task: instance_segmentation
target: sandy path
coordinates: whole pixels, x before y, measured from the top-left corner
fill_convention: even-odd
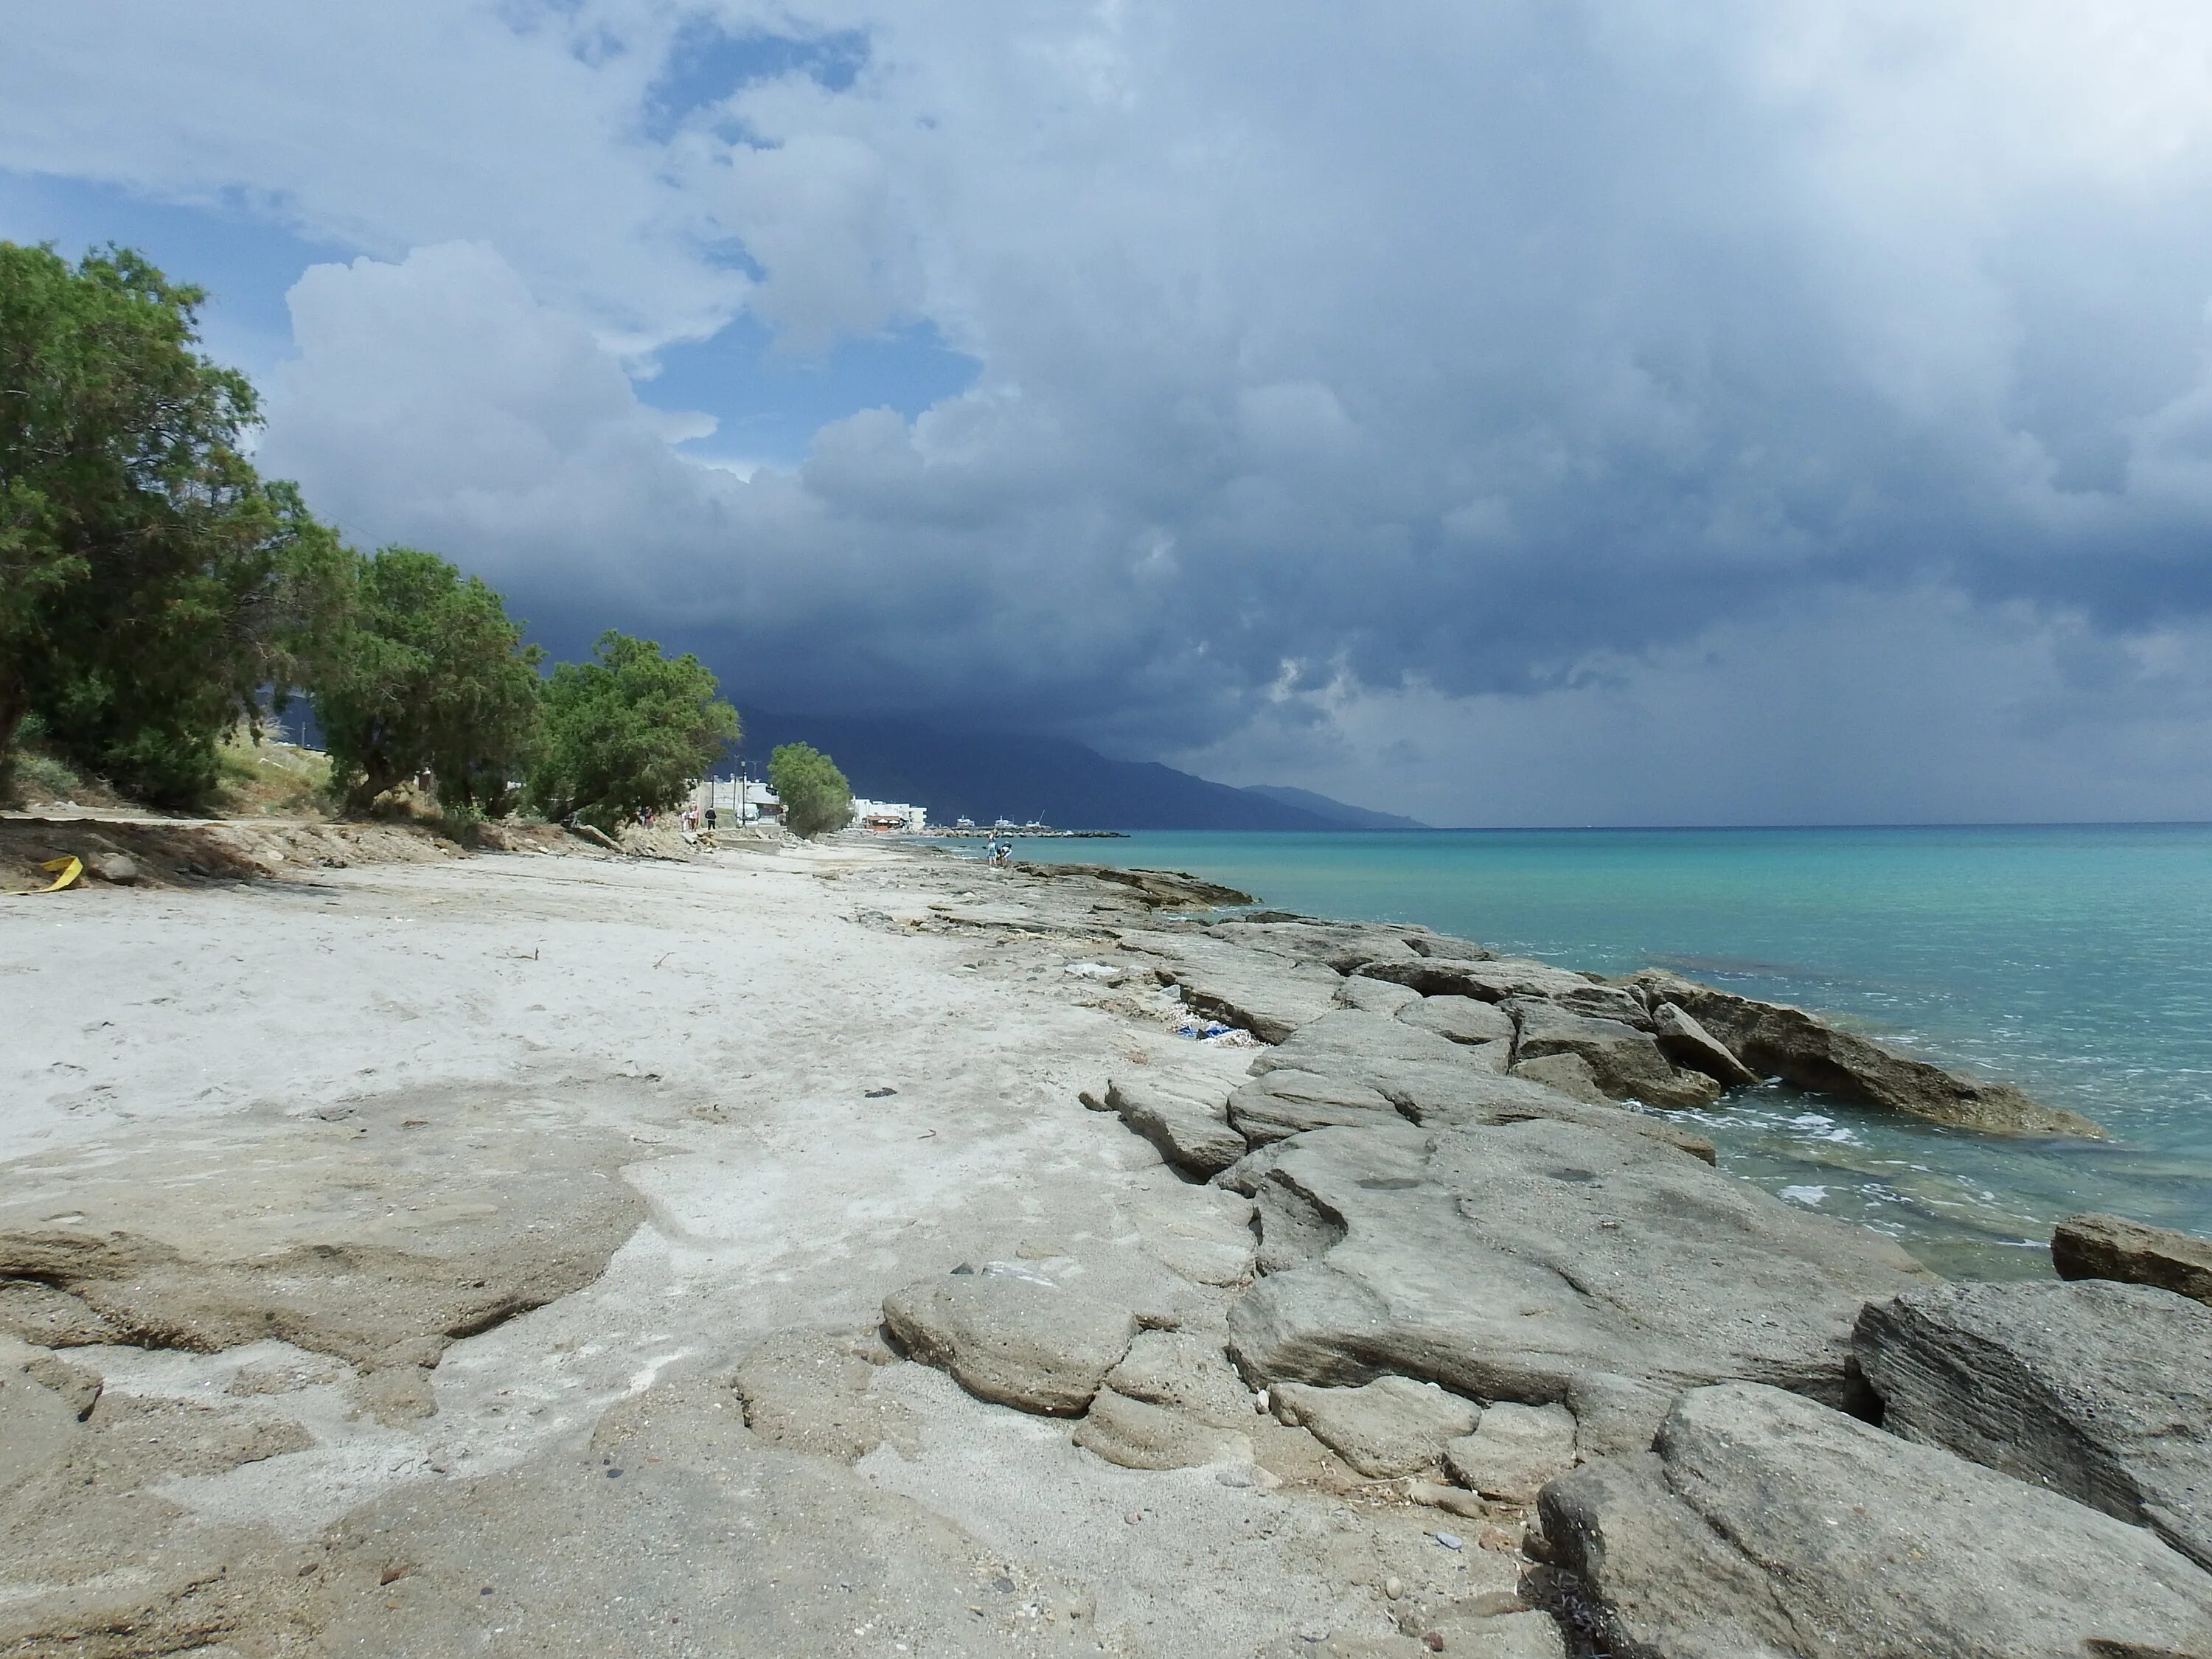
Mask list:
[[[1130,1056],[1241,1070],[1097,998],[1062,969],[1085,948],[1065,941],[913,930],[934,902],[991,902],[988,876],[860,847],[675,865],[520,855],[321,872],[301,880],[187,892],[98,890],[0,907],[0,1231],[65,1251],[121,1231],[173,1255],[113,1266],[64,1297],[24,1279],[0,1317],[106,1381],[100,1408],[57,1457],[125,1410],[185,1412],[182,1432],[85,1498],[32,1485],[54,1509],[0,1582],[0,1652],[104,1619],[138,1633],[84,1650],[610,1652],[910,1651],[1351,1652],[1397,1638],[1376,1589],[1389,1574],[1455,1590],[1512,1580],[1498,1559],[1437,1547],[1433,1514],[1225,1485],[1217,1471],[1130,1472],[1073,1447],[1064,1425],[980,1404],[920,1365],[867,1367],[852,1408],[890,1428],[856,1463],[788,1451],[732,1422],[726,1377],[743,1356],[779,1333],[871,1330],[887,1291],[960,1261],[1022,1257],[1198,1329],[1218,1322],[1226,1294],[1192,1267],[1242,1247],[1235,1200],[1184,1183],[1118,1123],[1076,1101]],[[149,1344],[149,1320],[188,1304],[213,1353]],[[240,1307],[276,1294],[291,1340],[237,1341]],[[470,1293],[545,1303],[518,1316],[414,1312]],[[380,1286],[373,1328],[346,1325],[356,1264]],[[395,1251],[455,1264],[437,1283],[390,1278]],[[204,1446],[261,1435],[242,1463]],[[622,1486],[594,1478],[644,1444]]]

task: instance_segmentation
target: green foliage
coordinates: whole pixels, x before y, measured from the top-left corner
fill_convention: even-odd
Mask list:
[[[853,796],[847,779],[827,755],[802,742],[780,745],[772,753],[769,766],[769,784],[784,807],[786,827],[797,835],[811,837],[846,826],[853,817]]]
[[[546,738],[540,762],[531,780],[531,795],[546,817],[562,820],[574,815],[605,831],[645,808],[658,811],[675,806],[740,732],[736,710],[717,697],[717,679],[694,655],[665,658],[658,644],[610,630],[599,637],[592,662],[557,664],[545,689]]]
[[[203,800],[218,783],[217,744],[269,687],[281,694],[325,642],[344,555],[289,485],[261,482],[240,449],[258,412],[251,384],[195,352],[201,289],[172,283],[138,254],[114,247],[71,265],[47,248],[0,242],[0,788],[22,719],[39,714],[58,753],[150,802],[179,806]]]
[[[309,693],[331,758],[333,783],[350,810],[363,811],[379,795],[425,768],[434,772],[441,806],[501,814],[514,809],[511,781],[526,771],[536,753],[541,726],[540,648],[524,646],[496,592],[433,553],[393,546],[370,556],[356,555],[342,620],[310,678]]]

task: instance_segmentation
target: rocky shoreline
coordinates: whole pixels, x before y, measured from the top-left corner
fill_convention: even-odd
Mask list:
[[[1254,909],[1247,895],[1164,872],[1015,868],[879,846],[762,848],[678,860],[521,854],[379,864],[353,844],[324,864],[258,858],[223,883],[100,888],[1,917],[0,965],[21,998],[0,1219],[0,1655],[426,1653],[1250,1654],[1275,1658],[2212,1654],[2212,1245],[2101,1216],[2062,1225],[2048,1282],[1947,1284],[1886,1237],[1793,1207],[1723,1172],[1683,1109],[1777,1074],[1972,1133],[2093,1134],[2084,1121],[1784,1010],[1652,972],[1608,980],[1495,957],[1469,939]]]
[[[1252,1200],[1255,1278],[1228,1308],[1221,1350],[1174,1349],[1133,1316],[1012,1271],[959,1269],[885,1300],[886,1325],[909,1353],[1006,1405],[1085,1418],[1074,1437],[1103,1456],[1149,1468],[1257,1455],[1234,1409],[1238,1386],[1364,1477],[1401,1481],[1409,1499],[1516,1528],[1531,1566],[1518,1589],[1557,1629],[1494,1610],[1422,1632],[1431,1650],[1650,1655],[2212,1653],[2212,1337],[2203,1242],[2091,1217],[2059,1229],[2060,1283],[1944,1285],[1887,1238],[1798,1211],[1713,1170],[1713,1148],[1663,1115],[1769,1077],[1978,1133],[2100,1136],[2078,1115],[1896,1054],[1801,1010],[1754,1001],[1654,969],[1607,981],[1422,930],[1250,911],[1111,931],[1116,955],[1197,1012],[1260,1041],[1245,1079],[1135,1067],[1086,1093],[1188,1176]],[[1030,869],[1042,881],[1133,884],[1158,905],[1250,902],[1166,873]]]

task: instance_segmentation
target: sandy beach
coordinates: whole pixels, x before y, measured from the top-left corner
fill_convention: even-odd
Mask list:
[[[12,1505],[0,1646],[76,1651],[694,1652],[1240,1651],[1322,1633],[1393,1634],[1385,1580],[1470,1592],[1512,1585],[1509,1556],[1436,1544],[1433,1511],[1224,1485],[1217,1471],[1136,1472],[1078,1450],[1062,1424],[982,1404],[933,1369],[890,1364],[874,1333],[886,1292],[965,1261],[1028,1261],[1192,1329],[1214,1328],[1252,1254],[1245,1200],[1181,1180],[1151,1146],[1077,1098],[1137,1057],[1241,1073],[1245,1057],[1174,1037],[1158,992],[1119,994],[1064,969],[1088,952],[988,921],[1008,913],[984,871],[868,848],[798,849],[695,865],[521,855],[360,867],[200,890],[93,890],[0,911],[0,965],[9,1008],[0,1232],[67,1241],[122,1233],[174,1256],[112,1329],[57,1332],[68,1362],[102,1379],[100,1407],[61,1456],[101,1470],[91,1486]],[[727,1379],[748,1353],[778,1343],[807,1376],[785,1429],[744,1428]],[[413,1363],[484,1280],[532,1307]],[[356,1274],[265,1284],[246,1269],[305,1249],[346,1251]],[[47,1316],[20,1279],[5,1292],[17,1328]],[[234,1340],[273,1305],[293,1340]]]

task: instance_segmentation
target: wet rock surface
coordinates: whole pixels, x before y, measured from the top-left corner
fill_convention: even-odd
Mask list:
[[[1569,1579],[1569,1612],[1613,1651],[1684,1659],[1729,1654],[1880,1659],[1903,1653],[2000,1659],[2006,1656],[2197,1655],[2212,1651],[2212,1578],[2146,1531],[1932,1447],[1908,1443],[1796,1394],[1735,1382],[1686,1393],[1670,1411],[1652,1452],[1597,1460],[1546,1486],[1540,1508],[1548,1548]]]
[[[2152,1285],[2212,1305],[2212,1240],[2100,1213],[2085,1213],[2063,1218],[2054,1229],[2051,1249],[2054,1270],[2063,1279],[2104,1279]]]
[[[1652,999],[1674,1002],[1754,1073],[1782,1078],[1802,1088],[1826,1091],[1852,1101],[1984,1132],[2102,1138],[2104,1130],[2081,1115],[2036,1102],[2009,1084],[1978,1082],[1925,1062],[1898,1055],[1863,1037],[1835,1027],[1800,1009],[1735,995],[1659,970],[1644,970],[1630,980]]]
[[[1856,1326],[1856,1352],[1866,1380],[1883,1402],[1883,1426],[1905,1438],[1932,1443],[2151,1530],[2201,1565],[2212,1570],[2212,1309],[2155,1287],[2090,1280],[2072,1284],[1939,1285],[1869,1306]]]

